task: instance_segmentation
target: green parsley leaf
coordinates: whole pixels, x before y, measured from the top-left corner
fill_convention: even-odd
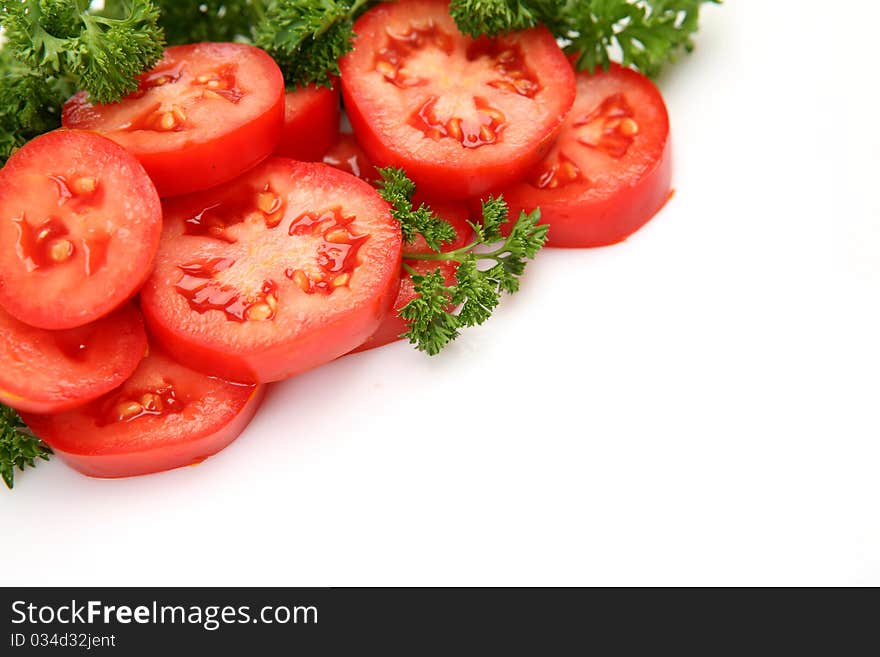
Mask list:
[[[414,288],[418,296],[400,311],[400,315],[407,323],[409,328],[404,336],[421,350],[431,355],[436,355],[448,344],[459,336],[460,319],[447,311],[452,297],[450,289],[446,287],[443,273],[439,269],[426,275],[420,275],[414,272],[410,272],[414,284]]]
[[[718,0],[640,0],[632,3],[619,0],[593,0],[587,3],[571,2],[566,3],[570,8],[557,28],[558,36],[571,40],[565,51],[577,56],[576,64],[579,70],[593,70],[598,66],[607,67],[611,59],[609,53],[618,47],[622,54],[622,63],[636,68],[649,76],[658,76],[665,64],[675,60],[679,52],[692,50],[694,46],[692,38],[698,27],[700,8],[706,2],[716,3]]]
[[[90,93],[91,100],[104,103],[117,101],[137,89],[139,74],[159,61],[163,51],[163,36],[158,24],[158,8],[149,0],[132,0],[126,4],[127,13],[118,18],[88,12],[88,3],[80,0],[0,0],[0,22],[6,30],[7,46],[20,63],[30,68],[34,74],[51,79],[68,78]]]
[[[171,45],[177,45],[209,41],[218,42],[253,41],[255,28],[262,19],[262,14],[265,2],[258,0],[154,0],[160,10],[160,25],[164,31],[167,43]],[[124,4],[126,0],[115,0],[114,4]]]
[[[13,489],[15,469],[24,471],[25,467],[35,467],[36,459],[49,460],[52,450],[29,432],[18,414],[12,409],[0,403],[0,477],[9,489]]]
[[[591,71],[600,66],[607,68],[614,52],[620,51],[623,65],[633,66],[649,76],[657,76],[664,65],[675,59],[679,52],[693,50],[693,35],[698,29],[700,7],[706,3],[717,3],[721,0],[452,0],[451,11],[460,29],[473,36],[485,34],[491,36],[544,24],[565,46],[566,52],[575,56],[577,69]]]
[[[256,27],[255,43],[269,53],[279,65],[288,84],[292,86],[304,86],[310,83],[326,86],[332,86],[332,77],[340,75],[338,60],[352,49],[354,19],[372,2],[368,0],[269,0],[262,14],[262,19]]]
[[[32,70],[15,60],[8,49],[4,48],[0,53],[0,166],[18,148],[31,139],[43,133],[59,127],[61,123],[60,110],[63,103],[73,90],[57,81],[51,81],[41,74],[35,74]]]
[[[423,204],[418,209],[413,209],[412,199],[416,189],[415,184],[408,178],[403,170],[392,168],[378,169],[381,179],[377,182],[381,195],[392,206],[391,215],[400,222],[405,244],[413,244],[420,234],[431,249],[437,252],[441,251],[441,244],[454,241],[456,235],[452,226],[440,218],[429,208]]]
[[[538,7],[539,3],[527,0],[453,0],[450,4],[450,12],[463,32],[475,38],[484,35],[494,36],[512,31],[532,28],[539,24],[541,15]]]
[[[420,350],[435,356],[460,334],[461,329],[482,324],[489,319],[500,303],[502,293],[517,292],[528,261],[533,259],[546,242],[549,227],[540,224],[540,211],[522,213],[513,225],[507,238],[502,236],[502,226],[509,222],[509,208],[502,198],[490,198],[482,203],[482,222],[471,222],[476,238],[471,244],[454,251],[440,252],[440,243],[454,241],[455,230],[425,205],[413,210],[411,200],[416,188],[401,169],[381,169],[380,194],[392,207],[392,214],[400,223],[405,242],[411,243],[419,236],[423,237],[435,253],[404,253],[404,269],[412,278],[417,297],[400,311],[400,315],[407,323],[408,329],[404,336]],[[446,285],[442,271],[437,269],[427,275],[419,273],[405,262],[415,260],[457,263],[455,285]]]

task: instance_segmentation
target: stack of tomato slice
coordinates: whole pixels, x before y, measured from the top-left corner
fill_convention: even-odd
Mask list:
[[[373,185],[379,165],[401,167],[417,183],[420,197],[456,228],[457,240],[443,248],[453,251],[471,243],[470,211],[487,195],[502,193],[516,212],[541,207],[554,246],[597,246],[621,241],[645,222],[664,204],[670,189],[668,118],[657,88],[638,73],[616,66],[593,75],[577,74],[548,31],[538,28],[493,39],[473,39],[458,32],[444,0],[406,0],[374,7],[359,19],[354,49],[341,62],[340,90],[354,134],[340,133],[340,93],[312,87],[286,93],[278,66],[262,51],[249,45],[208,43],[168,48],[162,62],[141,78],[138,92],[113,105],[95,105],[80,93],[64,108],[64,129],[36,138],[14,155],[0,173],[0,400],[20,410],[31,429],[74,467],[92,476],[115,477],[142,474],[199,462],[233,441],[254,415],[265,384],[291,377],[353,351],[388,344],[406,330],[397,312],[416,295],[410,278],[403,271],[401,230]],[[439,264],[448,282],[454,281],[454,264]],[[417,254],[428,246],[414,243],[405,249]]]

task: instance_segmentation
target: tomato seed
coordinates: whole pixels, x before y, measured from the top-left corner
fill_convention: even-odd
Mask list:
[[[95,191],[97,187],[97,180],[92,177],[81,177],[73,180],[69,185],[70,190],[77,195],[84,195],[89,194]]]
[[[144,409],[138,402],[131,400],[118,403],[115,410],[115,414],[117,421],[127,421],[135,418],[141,415]]]
[[[259,303],[249,307],[246,312],[246,316],[249,321],[265,321],[270,319],[274,316],[274,312],[268,303]]]
[[[161,130],[170,131],[176,127],[176,120],[173,114],[169,112],[161,114],[158,124]]]
[[[257,206],[261,212],[267,215],[277,212],[280,208],[281,204],[281,200],[280,196],[272,192],[265,191],[258,194],[257,201]]]
[[[59,239],[52,244],[49,250],[50,257],[54,262],[59,263],[67,261],[74,254],[74,247],[73,243],[65,239]]]
[[[144,409],[151,412],[161,412],[163,406],[161,398],[157,394],[151,393],[147,393],[142,396],[140,403],[143,408]]]
[[[340,244],[350,242],[351,236],[347,230],[341,228],[333,230],[327,232],[325,236],[325,241],[332,243]]]
[[[631,137],[637,135],[639,132],[639,126],[637,122],[631,118],[625,118],[620,121],[619,127],[620,133],[627,137]]]

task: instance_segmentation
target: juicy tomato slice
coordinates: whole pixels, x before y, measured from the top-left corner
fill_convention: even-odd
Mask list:
[[[120,307],[136,293],[150,273],[159,243],[162,222],[161,205],[154,186],[138,161],[116,143],[90,132],[59,130],[38,137],[19,150],[0,171],[0,306],[22,322],[41,328],[58,330],[86,325]]]
[[[82,406],[121,385],[134,371],[145,355],[147,340],[140,312],[130,303],[118,311],[87,326],[61,331],[49,331],[25,325],[0,309],[0,387],[0,402],[22,411],[34,413],[56,413]]]
[[[353,135],[349,133],[340,133],[336,141],[326,153],[323,158],[324,163],[353,175],[372,185],[380,178],[378,171],[358,143]]]
[[[280,141],[275,151],[276,155],[303,161],[319,161],[333,145],[339,133],[339,127],[341,110],[339,92],[335,89],[311,85],[285,93],[285,114],[284,125]]]
[[[466,198],[519,180],[546,152],[574,101],[575,85],[572,68],[549,31],[542,27],[493,39],[471,39],[458,31],[445,0],[407,0],[381,4],[365,13],[356,23],[354,49],[341,60],[343,98],[357,139],[376,165],[403,167],[425,195],[453,200]]]
[[[151,348],[150,353],[122,386],[81,408],[56,415],[23,414],[22,418],[35,434],[52,447],[55,453],[74,469],[92,477],[115,478],[147,474],[198,463],[220,451],[240,435],[255,414],[263,393],[263,387],[230,383],[198,373],[176,362],[159,350]]]
[[[599,71],[594,74],[580,73],[577,77],[578,98],[553,149],[540,165],[522,182],[502,191],[514,217],[522,211],[541,207],[543,222],[550,225],[548,245],[559,247],[592,247],[610,245],[623,240],[650,220],[668,200],[671,188],[672,164],[668,113],[660,93],[651,81],[636,71],[613,64],[609,71]]]
[[[354,351],[359,352],[383,346],[399,340],[409,327],[399,314],[402,309],[417,297],[413,280],[407,271],[402,270],[399,291],[392,309],[385,317],[376,332],[362,345]],[[452,225],[456,232],[456,238],[454,242],[442,245],[441,251],[446,252],[458,250],[470,244],[474,237],[473,230],[468,223],[468,209],[466,204],[453,202],[430,202],[429,204],[439,216]],[[426,275],[438,269],[442,272],[446,285],[453,285],[456,279],[457,262],[407,260],[407,264],[421,274]],[[404,246],[404,250],[409,253],[433,253],[421,235],[414,244]]]
[[[282,74],[273,60],[262,50],[245,44],[201,43],[167,48],[163,59],[155,68],[141,77],[139,90],[116,104],[91,104],[83,91],[75,95],[65,104],[62,119],[65,127],[93,130],[106,135],[138,157],[154,181],[161,196],[174,196],[205,189],[228,181],[254,166],[274,151],[280,137],[284,118],[284,86]]]
[[[283,379],[337,358],[364,342],[376,329],[398,291],[402,234],[388,207],[375,190],[361,180],[323,164],[298,162],[283,158],[272,158],[225,187],[169,201],[165,203],[165,227],[155,272],[142,291],[142,306],[152,333],[172,355],[203,371],[236,381],[265,382]]]

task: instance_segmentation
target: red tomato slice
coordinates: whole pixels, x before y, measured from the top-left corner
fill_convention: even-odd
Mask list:
[[[310,85],[285,94],[285,119],[281,139],[275,151],[276,155],[303,161],[320,161],[334,143],[338,135],[341,109],[339,93],[334,89]]]
[[[353,175],[372,185],[381,177],[378,172],[352,134],[346,133],[340,133],[336,141],[323,157],[323,162],[333,167]]]
[[[39,415],[23,414],[22,418],[35,434],[52,447],[55,453],[74,469],[92,477],[115,478],[147,474],[199,463],[223,449],[242,433],[257,409],[265,388],[230,383],[198,373],[176,362],[158,350],[152,349],[132,376],[119,388],[82,408],[56,415]]]
[[[397,341],[408,328],[405,321],[399,316],[400,311],[417,296],[412,278],[406,271],[402,269],[400,286],[396,300],[391,311],[386,315],[377,331],[362,345],[353,351],[360,352],[379,347]],[[470,244],[474,237],[473,230],[467,222],[469,218],[467,204],[450,202],[430,202],[429,204],[439,216],[452,225],[456,232],[456,241],[442,246],[442,251],[447,252],[458,250]],[[407,264],[423,275],[429,274],[439,268],[443,274],[446,285],[453,285],[456,281],[457,263],[409,260]],[[421,235],[413,245],[405,245],[404,250],[410,253],[433,253]]]
[[[518,216],[520,211],[541,207],[543,222],[550,225],[548,245],[559,247],[594,247],[619,243],[646,223],[660,210],[670,196],[672,169],[668,114],[662,96],[652,82],[638,72],[614,64],[609,71],[577,75],[578,96],[574,107],[553,150],[525,181],[502,191],[504,198],[511,205],[512,216]]]
[[[142,291],[142,306],[151,331],[172,355],[200,370],[232,380],[267,382],[283,379],[335,359],[359,345],[375,331],[398,291],[402,239],[399,225],[391,216],[387,205],[372,188],[361,180],[322,164],[272,158],[229,185],[165,203],[165,229],[155,272]]]
[[[343,98],[357,139],[376,165],[403,167],[425,195],[450,199],[463,199],[520,179],[546,152],[574,101],[575,85],[572,68],[549,31],[542,27],[493,39],[472,40],[459,32],[449,12],[449,3],[444,0],[407,0],[381,4],[365,13],[356,23],[354,49],[341,60]]]
[[[203,43],[168,48],[162,61],[150,72],[142,76],[139,90],[118,103],[101,105],[88,102],[86,94],[80,91],[65,104],[62,118],[64,126],[98,131],[120,144],[141,160],[163,197],[184,194],[209,188],[228,181],[253,167],[273,152],[280,138],[284,114],[284,84],[282,74],[273,60],[262,50],[245,44]]]
[[[152,183],[140,163],[117,144],[94,133],[60,130],[35,138],[12,156],[0,172],[0,306],[21,321],[41,329],[66,329],[88,324],[120,307],[135,294],[150,273],[158,247],[162,220],[160,200]]]
[[[20,322],[0,309],[0,394],[0,402],[22,411],[34,413],[56,413],[82,406],[121,385],[134,371],[146,352],[147,340],[141,315],[133,305],[129,304],[113,314],[86,326],[62,331],[50,331],[31,327]]]

